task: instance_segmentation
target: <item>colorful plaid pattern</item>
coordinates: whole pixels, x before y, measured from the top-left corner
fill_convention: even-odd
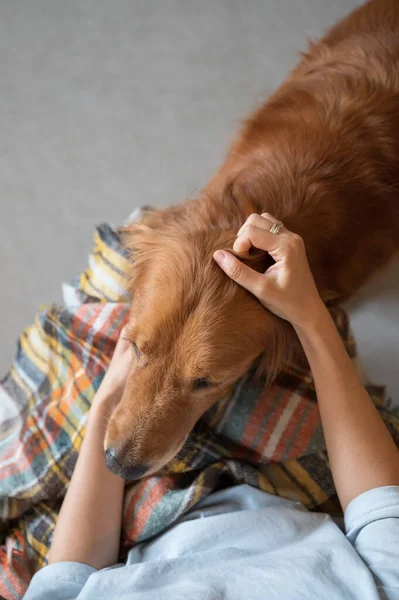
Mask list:
[[[15,359],[0,387],[0,596],[6,599],[21,599],[34,572],[45,565],[58,512],[75,464],[85,431],[88,410],[110,360],[119,332],[127,317],[129,296],[126,286],[127,255],[117,232],[106,224],[96,230],[94,248],[89,261],[89,268],[64,289],[65,307],[51,306],[38,314],[34,323],[21,334]],[[126,485],[121,560],[132,545],[162,531],[215,488],[244,482],[280,496],[300,500],[311,510],[340,511],[329,469],[312,379],[306,364],[293,364],[267,389],[250,374],[237,384],[230,397],[221,400],[198,422],[181,454],[160,475]],[[395,438],[399,442],[399,415],[388,408],[381,388],[370,388],[370,392]],[[332,313],[350,355],[355,357],[355,349],[345,313],[339,308]]]

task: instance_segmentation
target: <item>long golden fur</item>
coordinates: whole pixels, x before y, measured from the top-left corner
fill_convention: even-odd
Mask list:
[[[255,363],[271,380],[280,369],[295,338],[289,325],[265,310],[254,297],[228,279],[211,259],[215,249],[231,248],[239,228],[251,213],[270,212],[304,238],[310,265],[323,300],[336,303],[351,296],[373,272],[385,265],[399,247],[399,3],[395,0],[372,0],[330,30],[321,42],[312,45],[284,84],[245,123],[225,161],[198,198],[174,207],[148,213],[141,221],[126,228],[126,239],[135,260],[131,268],[133,299],[128,334],[137,351],[123,398],[109,421],[105,444],[112,454],[111,468],[133,479],[145,473],[154,473],[178,452],[197,420]],[[268,254],[256,252],[246,260],[260,271],[272,263]]]

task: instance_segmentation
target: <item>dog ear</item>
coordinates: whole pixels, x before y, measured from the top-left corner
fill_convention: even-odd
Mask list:
[[[123,243],[128,252],[131,262],[130,270],[128,274],[130,281],[130,286],[133,288],[139,275],[143,271],[142,267],[148,263],[159,249],[160,230],[163,219],[164,210],[151,209],[147,209],[140,214],[139,220],[134,220],[119,229]]]
[[[176,206],[172,206],[160,209],[145,207],[145,208],[139,220],[135,220],[120,228],[119,231],[126,247],[131,254],[131,258],[136,261],[144,253],[155,251],[159,242],[162,238],[172,236],[182,225],[182,223],[186,217],[186,204]]]
[[[189,236],[197,229],[205,226],[205,217],[195,207],[196,200],[175,206],[171,206],[161,209],[146,209],[140,219],[129,223],[119,230],[124,244],[131,258],[130,280],[133,287],[136,283],[138,278],[144,273],[146,267],[155,260],[162,260],[164,244],[173,245],[178,249],[181,243],[182,234]]]

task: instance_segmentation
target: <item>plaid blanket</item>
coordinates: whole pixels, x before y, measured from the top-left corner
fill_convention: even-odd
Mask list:
[[[50,306],[38,314],[33,324],[21,334],[14,362],[0,386],[0,596],[6,599],[21,599],[34,572],[45,565],[58,512],[75,464],[85,431],[88,410],[109,362],[120,331],[127,318],[129,301],[126,276],[128,257],[117,231],[108,225],[101,225],[97,230],[88,268],[69,285],[64,286],[64,307]],[[183,452],[156,476],[126,485],[120,561],[132,545],[161,532],[213,490],[228,485],[247,483],[282,497],[297,499],[310,509],[336,513],[340,511],[329,468],[312,379],[306,363],[290,365],[268,389],[250,373],[238,383],[229,398],[222,398],[196,425]],[[399,414],[389,410],[382,388],[370,387],[369,391],[398,443],[399,439]],[[333,315],[348,352],[355,358],[355,348],[344,310],[335,309]]]

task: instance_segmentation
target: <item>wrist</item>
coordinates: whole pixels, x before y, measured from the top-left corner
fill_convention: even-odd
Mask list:
[[[327,308],[321,299],[311,307],[303,318],[292,324],[299,338],[305,335],[308,337],[318,333],[325,328],[327,322],[331,320],[330,314]]]

